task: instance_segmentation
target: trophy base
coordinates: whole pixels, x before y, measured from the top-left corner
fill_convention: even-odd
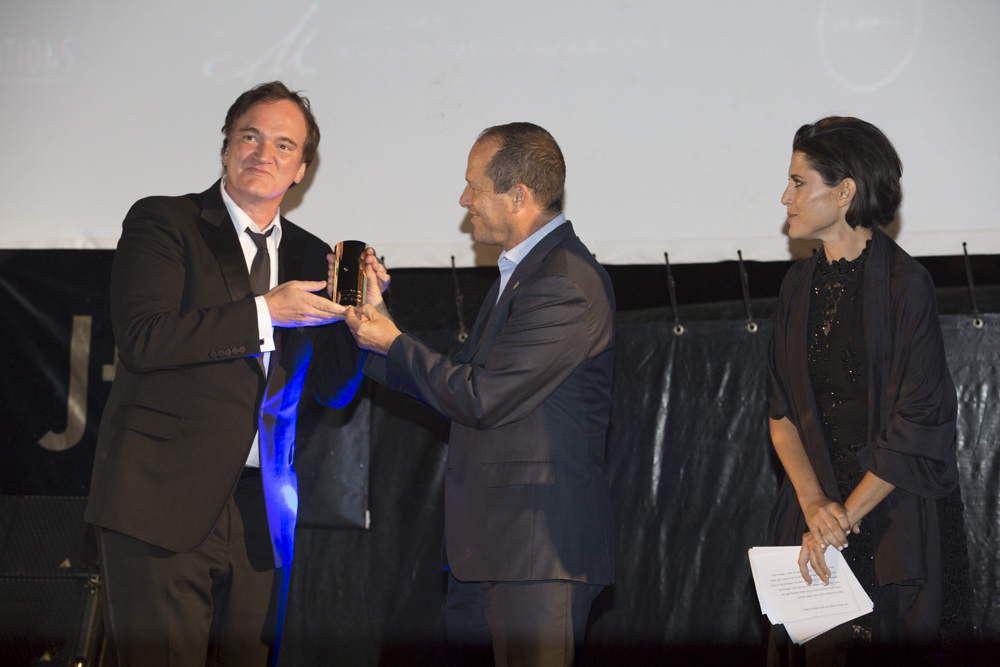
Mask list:
[[[354,290],[347,290],[345,291],[339,291],[335,294],[336,302],[337,303],[344,306],[360,306],[363,302],[363,295],[361,292]]]

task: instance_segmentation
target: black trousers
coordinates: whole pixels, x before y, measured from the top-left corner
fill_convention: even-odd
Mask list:
[[[450,573],[446,603],[446,627],[448,643],[449,663],[452,667],[481,664],[483,654],[491,645],[495,667],[569,667],[580,664],[581,650],[591,605],[604,586],[575,581],[557,580],[514,582],[461,582]]]
[[[264,504],[263,487],[259,474],[242,478],[207,542],[191,553],[176,553],[101,527],[97,532],[102,573],[105,628],[119,667],[256,666],[268,666],[274,633],[278,585]]]

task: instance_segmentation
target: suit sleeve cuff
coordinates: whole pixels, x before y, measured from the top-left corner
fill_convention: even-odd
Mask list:
[[[363,370],[364,374],[373,380],[385,386],[388,386],[386,376],[386,357],[376,353],[369,353],[364,363]]]
[[[273,337],[273,327],[268,308],[263,295],[254,297],[256,307],[258,328],[258,336],[262,353],[275,351],[275,345]]]

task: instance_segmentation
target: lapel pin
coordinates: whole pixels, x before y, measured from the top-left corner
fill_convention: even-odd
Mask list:
[[[516,289],[518,287],[519,283],[519,282],[520,281],[516,282],[512,288],[512,290]]]

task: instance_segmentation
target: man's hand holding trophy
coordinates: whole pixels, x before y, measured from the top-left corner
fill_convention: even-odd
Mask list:
[[[376,256],[374,250],[361,241],[344,241],[337,244],[335,253],[328,255],[329,268],[328,275],[328,293],[333,300],[347,308],[345,319],[360,347],[385,355],[393,341],[400,333],[386,307],[382,295],[390,282],[390,277]]]
[[[328,254],[328,296],[337,303],[347,307],[345,319],[360,347],[380,353],[385,354],[399,333],[383,301],[382,294],[389,285],[391,279],[384,266],[379,262],[374,250],[361,241],[348,240],[337,244],[335,253]]]

